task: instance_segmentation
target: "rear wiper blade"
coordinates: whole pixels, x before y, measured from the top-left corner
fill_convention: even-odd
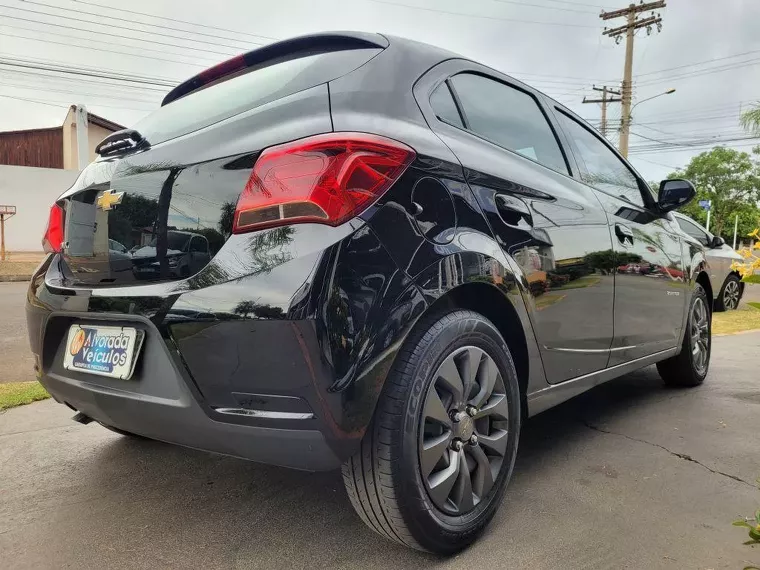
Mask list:
[[[125,129],[111,134],[101,141],[95,148],[95,152],[101,156],[108,156],[129,151],[145,148],[150,146],[147,140],[137,131],[133,129]]]

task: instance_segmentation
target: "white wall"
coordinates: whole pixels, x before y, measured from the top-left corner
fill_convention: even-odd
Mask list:
[[[54,169],[0,165],[0,204],[17,206],[17,214],[5,222],[5,235],[6,251],[42,251],[41,241],[47,222],[50,207],[57,198],[74,183],[79,173],[75,170]]]

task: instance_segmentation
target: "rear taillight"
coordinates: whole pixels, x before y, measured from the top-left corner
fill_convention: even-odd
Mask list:
[[[63,221],[64,213],[63,209],[57,204],[53,204],[50,210],[47,227],[44,235],[42,241],[44,251],[49,253],[54,252],[60,252],[64,237]]]
[[[399,178],[415,157],[414,151],[402,143],[376,135],[357,133],[333,133],[311,137],[269,148],[262,152],[238,201],[232,233],[241,233],[279,225],[309,222],[337,226],[365,210]]]

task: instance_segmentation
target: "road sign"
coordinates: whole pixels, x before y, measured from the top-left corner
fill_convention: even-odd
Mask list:
[[[699,206],[705,210],[710,212],[711,206],[711,200],[700,200],[699,202]]]
[[[15,206],[7,205],[0,205],[0,214],[7,215],[11,216],[16,214],[16,208]]]

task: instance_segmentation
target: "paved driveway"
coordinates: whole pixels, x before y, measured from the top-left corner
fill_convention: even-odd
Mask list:
[[[23,282],[16,282],[12,283],[0,282],[0,383],[5,382],[27,381],[36,379],[33,369],[34,362],[30,352],[26,329],[26,319],[24,306],[28,284]]]
[[[448,561],[410,551],[379,538],[363,526],[351,509],[337,473],[309,474],[268,467],[151,442],[118,437],[94,424],[85,427],[70,421],[71,411],[49,400],[0,414],[0,565],[4,570],[22,568],[453,568],[596,568],[737,569],[760,560],[760,550],[740,545],[747,535],[729,523],[739,515],[760,508],[760,493],[753,483],[760,474],[757,428],[760,415],[760,333],[715,338],[711,372],[705,386],[691,390],[665,390],[652,367],[614,381],[527,422],[523,432],[515,475],[503,505],[488,531],[474,547]]]

